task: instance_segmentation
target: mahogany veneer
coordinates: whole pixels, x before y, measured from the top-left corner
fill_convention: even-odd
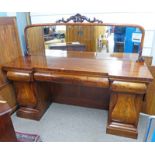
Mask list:
[[[144,95],[146,92],[146,85],[142,83],[134,83],[128,82],[114,81],[111,85],[111,92],[112,90],[110,101],[109,112],[107,129],[107,133],[123,136],[134,138],[137,138],[138,133],[137,130],[138,121],[139,117],[139,113],[141,109],[141,105],[144,97]]]
[[[108,76],[108,78],[115,78],[122,79],[131,80],[135,81],[148,82],[152,81],[153,78],[145,63],[140,63],[128,60],[124,61],[120,59],[121,60],[109,59],[111,58],[103,59],[89,59],[85,57],[85,58],[68,57],[62,57],[42,56],[28,56],[26,57],[20,57],[11,62],[7,64],[3,65],[3,70],[10,71],[14,71],[31,72],[39,73],[43,72],[48,73],[46,72],[51,71],[55,73],[65,73],[73,75],[83,75],[103,77]]]
[[[76,75],[57,73],[34,73],[34,79],[38,81],[46,81],[58,83],[62,83],[78,85],[89,86],[99,87],[103,88],[107,88],[109,87],[109,83],[108,78],[98,77],[92,77],[94,76],[90,77],[85,75]]]

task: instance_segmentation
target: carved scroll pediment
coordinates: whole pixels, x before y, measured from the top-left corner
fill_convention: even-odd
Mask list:
[[[55,22],[58,23],[67,23],[71,21],[73,21],[75,23],[79,22],[82,23],[85,21],[89,22],[90,23],[103,23],[103,21],[99,20],[94,17],[94,19],[90,20],[92,19],[85,17],[87,16],[82,16],[81,14],[77,14],[75,15],[70,17],[65,20],[64,18],[63,18]]]

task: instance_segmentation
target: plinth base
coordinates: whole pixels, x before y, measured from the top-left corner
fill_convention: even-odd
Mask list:
[[[124,124],[120,123],[116,123],[114,122],[112,123],[108,125],[107,124],[106,133],[115,135],[127,137],[137,139],[138,133],[136,128],[132,125]]]

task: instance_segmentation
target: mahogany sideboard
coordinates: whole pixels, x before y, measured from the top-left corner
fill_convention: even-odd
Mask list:
[[[16,19],[13,17],[1,17],[0,20],[0,56],[1,54],[0,61],[0,72],[0,95],[8,102],[11,109],[13,112],[18,107],[17,116],[36,120],[40,119],[50,104],[54,102],[77,105],[81,106],[104,109],[109,110],[107,128],[107,133],[125,136],[135,138],[137,137],[137,129],[139,114],[140,111],[150,114],[155,114],[154,101],[154,97],[152,93],[155,89],[155,81],[151,75],[155,77],[155,70],[154,66],[149,66],[147,67],[145,63],[141,62],[142,58],[142,50],[145,32],[141,26],[135,25],[113,24],[105,23],[95,18],[92,20],[78,14],[66,20],[63,19],[56,23],[51,24],[31,25],[25,28],[25,37],[27,49],[27,56],[21,57],[21,51],[17,28],[16,27]],[[141,31],[142,35],[141,39],[140,50],[138,54],[113,53],[112,55],[109,53],[102,55],[102,53],[96,51],[96,39],[91,38],[100,38],[100,35],[106,32],[102,32],[106,28],[111,28],[115,26],[137,28]],[[45,51],[43,28],[45,26],[53,27],[57,26],[60,27],[65,25],[67,29],[74,26],[74,31],[68,30],[70,39],[66,42],[78,41],[87,45],[87,49],[85,52],[75,51]],[[8,116],[9,111],[7,105],[2,105],[1,117],[2,115]],[[69,23],[72,19],[75,23]],[[85,20],[89,23],[81,23]],[[146,64],[150,64],[150,60],[148,60]],[[152,74],[150,74],[149,69]]]
[[[116,59],[116,58],[108,56],[103,58],[98,58],[96,53],[87,52],[82,54],[78,52],[73,52],[66,52],[66,56],[60,54],[59,57],[51,56],[43,56],[35,55],[20,57],[9,63],[2,66],[3,71],[6,73],[8,79],[13,81],[16,94],[16,97],[19,107],[17,111],[17,116],[30,119],[39,120],[47,109],[51,102],[56,102],[76,105],[109,110],[109,113],[107,127],[107,133],[136,138],[137,136],[137,128],[140,110],[143,102],[144,102],[148,84],[153,80],[153,78],[145,63],[137,62],[124,58],[126,57]]]

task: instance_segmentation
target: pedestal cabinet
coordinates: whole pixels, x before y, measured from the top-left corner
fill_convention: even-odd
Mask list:
[[[117,81],[113,81],[111,85],[111,93],[109,109],[108,121],[107,128],[107,133],[134,138],[137,138],[138,132],[137,133],[137,128],[139,117],[139,115],[145,92],[146,92],[146,85],[142,83],[125,82]]]

